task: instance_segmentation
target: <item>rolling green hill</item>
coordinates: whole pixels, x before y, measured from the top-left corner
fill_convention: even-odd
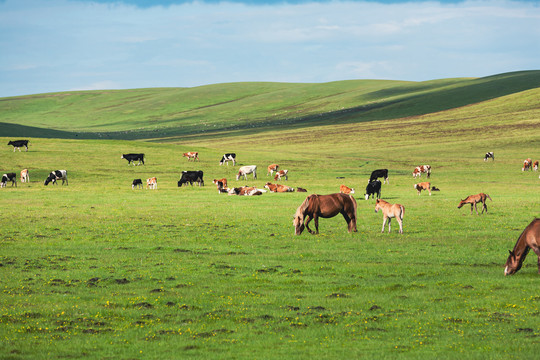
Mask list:
[[[273,129],[293,128],[329,124],[346,124],[423,115],[462,107],[540,87],[540,71],[523,71],[473,79],[448,79],[419,82],[376,80],[355,80],[316,84],[270,83],[235,83],[212,85],[190,88],[162,88],[146,89],[68,92],[4,98],[0,99],[0,133],[5,136],[22,137],[141,139],[178,139],[188,135],[199,135],[243,131],[265,131]]]

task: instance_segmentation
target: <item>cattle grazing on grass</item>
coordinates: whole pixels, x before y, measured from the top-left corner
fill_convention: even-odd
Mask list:
[[[417,166],[414,170],[412,174],[413,176],[413,178],[420,177],[422,173],[426,173],[427,174],[427,178],[430,178],[431,170],[431,166],[429,165],[420,165],[422,166]]]
[[[180,180],[178,182],[178,187],[180,187],[185,184],[189,182],[192,187],[194,182],[197,182],[199,186],[204,186],[203,173],[202,169],[197,171],[182,171],[182,175]]]
[[[505,268],[504,272],[505,276],[514,274],[521,269],[523,263],[531,248],[538,258],[537,265],[538,263],[538,272],[540,275],[540,219],[535,218],[524,230],[519,237],[512,251],[509,250],[509,255],[505,264]]]
[[[200,160],[198,156],[198,152],[186,152],[188,153],[183,153],[183,157],[187,157],[187,159],[188,161],[193,160],[193,161],[197,160],[201,161]]]
[[[307,197],[302,204],[298,207],[294,216],[293,225],[295,229],[295,234],[300,235],[305,228],[312,234],[319,234],[318,224],[319,222],[319,217],[324,218],[331,218],[341,213],[348,225],[348,232],[357,232],[357,205],[356,200],[350,195],[337,193],[328,195],[320,195],[314,194]],[[315,223],[315,232],[310,229],[308,225],[312,219]]]
[[[423,182],[415,184],[414,185],[414,190],[415,188],[420,196],[422,190],[427,191],[428,191],[430,196],[431,196],[431,183],[429,182]]]
[[[279,168],[279,165],[275,164],[272,164],[268,166],[267,171],[267,177],[268,175],[272,176],[273,172],[277,172]]]
[[[250,165],[248,166],[243,166],[239,168],[239,171],[237,175],[236,176],[236,180],[239,180],[241,176],[242,177],[245,179],[243,180],[247,180],[247,175],[252,173],[253,175],[253,179],[257,179],[257,173],[256,175],[257,167],[256,165]]]
[[[28,183],[29,181],[29,173],[28,169],[23,169],[20,174],[21,176],[21,182],[25,182]]]
[[[539,161],[537,160],[538,161],[534,161],[533,166],[533,170],[536,171],[538,170]]]
[[[485,154],[484,161],[487,161],[490,157],[494,162],[494,153],[492,152],[488,152]]]
[[[381,197],[381,181],[377,180],[376,180],[369,183],[366,188],[365,196],[365,200],[369,200],[370,195],[374,198],[376,193],[378,199],[379,198]]]
[[[281,180],[284,176],[285,180],[288,180],[288,170],[280,170],[278,171],[277,171],[275,176],[274,179],[276,181]]]
[[[285,185],[279,184],[273,184],[269,182],[267,182],[264,187],[270,191],[271,192],[277,192],[281,193],[286,192],[294,192],[294,188]]]
[[[68,185],[67,172],[66,170],[55,170],[50,173],[44,182],[45,187],[46,186],[51,182],[55,185],[57,185],[57,180],[62,180],[62,185],[66,184],[66,186]]]
[[[14,141],[9,141],[7,145],[12,145],[13,147],[13,151],[15,152],[17,148],[20,152],[21,151],[20,148],[24,146],[26,149],[27,152],[28,150],[28,146],[29,140],[16,140]]]
[[[460,208],[466,204],[471,204],[471,216],[473,212],[473,206],[478,216],[479,214],[477,208],[477,203],[483,203],[482,212],[483,213],[485,209],[486,213],[488,212],[486,201],[488,198],[492,201],[491,197],[487,194],[483,193],[481,193],[474,195],[470,195],[465,199],[460,201],[459,206],[458,204],[458,209]]]
[[[386,224],[388,221],[388,233],[392,232],[391,231],[391,219],[395,217],[398,222],[400,228],[399,233],[403,234],[403,228],[402,226],[404,214],[404,209],[403,205],[397,204],[391,204],[381,199],[377,199],[375,209],[376,214],[382,208],[384,218],[381,232],[383,232]]]
[[[133,153],[129,154],[123,154],[121,157],[121,159],[125,159],[128,161],[128,165],[132,163],[135,167],[135,161],[139,161],[138,162],[137,166],[141,164],[141,162],[144,166],[144,153],[137,154]]]
[[[228,166],[229,165],[229,161],[232,161],[233,163],[233,167],[236,163],[236,154],[234,153],[227,153],[222,156],[222,158],[219,164],[222,165],[226,162]]]
[[[348,186],[341,184],[340,187],[340,193],[349,194],[354,194],[355,192],[354,188],[349,188]]]
[[[157,189],[157,178],[155,177],[151,177],[153,178],[149,178],[146,180],[147,186],[146,184],[146,189]]]
[[[227,183],[227,179],[225,178],[221,178],[223,179],[215,179],[213,180],[213,184],[215,184],[219,193],[223,193],[227,192],[228,188]]]
[[[141,189],[142,189],[143,183],[142,184],[142,179],[134,179],[132,183],[132,189],[134,189],[136,187],[140,188]]]
[[[530,158],[526,158],[528,159],[524,160],[523,167],[522,166],[522,171],[529,170],[531,170],[532,164],[532,160]]]
[[[11,181],[11,186],[15,185],[16,188],[17,186],[16,178],[16,173],[5,173],[7,174],[3,174],[1,179],[0,186],[1,187],[6,187],[8,181]]]
[[[369,182],[371,182],[378,179],[379,178],[383,178],[384,180],[384,184],[389,183],[388,178],[388,169],[377,169],[372,172],[370,176]]]

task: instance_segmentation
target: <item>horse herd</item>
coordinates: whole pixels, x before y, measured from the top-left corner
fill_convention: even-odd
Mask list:
[[[294,215],[293,225],[295,229],[295,234],[300,235],[306,228],[310,234],[319,234],[319,218],[331,218],[339,214],[343,216],[347,224],[348,232],[357,232],[357,202],[351,194],[355,193],[354,189],[342,184],[339,193],[325,195],[313,194],[308,196],[297,209]],[[513,250],[509,250],[509,255],[505,264],[504,276],[515,274],[522,266],[524,260],[531,249],[538,257],[538,271],[540,275],[540,218],[535,218],[524,230],[519,237]],[[403,234],[403,221],[406,208],[400,204],[393,204],[381,199],[380,190],[381,183],[377,178],[383,178],[385,184],[388,183],[388,169],[379,169],[372,172],[366,188],[365,199],[377,195],[375,207],[375,212],[382,211],[383,215],[382,233],[388,223],[388,232],[391,233],[391,220],[395,217],[399,226],[399,233]],[[219,192],[227,192],[231,195],[259,195],[267,191],[253,187],[227,188],[227,180],[225,178],[218,180],[214,180]],[[471,215],[474,209],[478,214],[477,204],[482,203],[482,213],[487,212],[487,199],[492,200],[488,194],[480,193],[475,195],[471,195],[459,202],[458,209],[467,204],[471,205]],[[58,180],[62,180],[62,185],[68,185],[67,170],[53,170],[44,181],[44,185],[51,183],[56,184]],[[197,181],[203,184],[203,172],[199,171],[184,172],[177,186],[181,186],[182,179],[186,176],[184,183]],[[246,178],[248,174],[252,174],[255,180],[257,176],[257,165],[241,166],[235,179]],[[280,170],[277,164],[268,165],[268,176],[276,172],[275,180],[288,179],[288,170]],[[290,192],[295,190],[284,185],[267,183],[264,187],[273,192]],[[423,172],[430,178],[431,172],[431,165],[422,165],[415,168],[412,174],[414,178],[420,177]],[[122,158],[135,165],[135,161],[144,164],[144,154],[123,154]],[[11,172],[2,175],[0,187],[5,187],[9,180],[16,187],[16,173]],[[422,190],[432,191],[437,189],[428,182],[414,184],[419,196]],[[538,161],[534,162],[529,158],[524,161],[523,170],[538,170]],[[28,152],[28,140],[18,140],[7,143],[14,147],[14,151],[24,146]],[[236,153],[223,154],[220,165],[231,160],[235,166],[236,160]],[[182,154],[189,160],[199,160],[198,152],[190,152]],[[29,182],[29,170],[24,168],[21,172],[21,182]],[[147,188],[157,188],[157,179],[154,177],[147,179]],[[142,179],[135,179],[132,184],[132,188],[138,186],[142,187]],[[494,159],[494,152],[487,152],[483,160]],[[309,223],[313,220],[315,227],[315,231],[309,228]],[[297,191],[307,191],[299,187]]]

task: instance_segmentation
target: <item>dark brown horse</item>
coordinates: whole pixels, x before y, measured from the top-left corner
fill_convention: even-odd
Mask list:
[[[357,205],[356,201],[351,195],[338,193],[327,195],[309,195],[298,208],[294,216],[293,224],[295,228],[295,234],[300,235],[305,228],[312,234],[318,234],[318,221],[319,217],[326,218],[331,218],[341,213],[345,219],[348,225],[348,232],[352,231],[357,232],[356,222],[357,220]],[[315,225],[315,233],[310,229],[308,225],[313,218]]]
[[[530,250],[532,248],[538,257],[538,272],[540,273],[540,218],[535,218],[524,230],[518,239],[512,251],[509,251],[510,254],[505,265],[505,276],[515,274],[522,266],[523,262]]]

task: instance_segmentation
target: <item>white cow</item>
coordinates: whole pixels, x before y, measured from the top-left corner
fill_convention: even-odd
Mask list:
[[[238,173],[236,177],[236,180],[239,180],[240,177],[244,177],[244,180],[247,180],[247,175],[251,173],[253,173],[253,178],[256,179],[257,179],[256,170],[257,172],[257,166],[255,165],[251,165],[249,166],[243,166],[240,168]]]

